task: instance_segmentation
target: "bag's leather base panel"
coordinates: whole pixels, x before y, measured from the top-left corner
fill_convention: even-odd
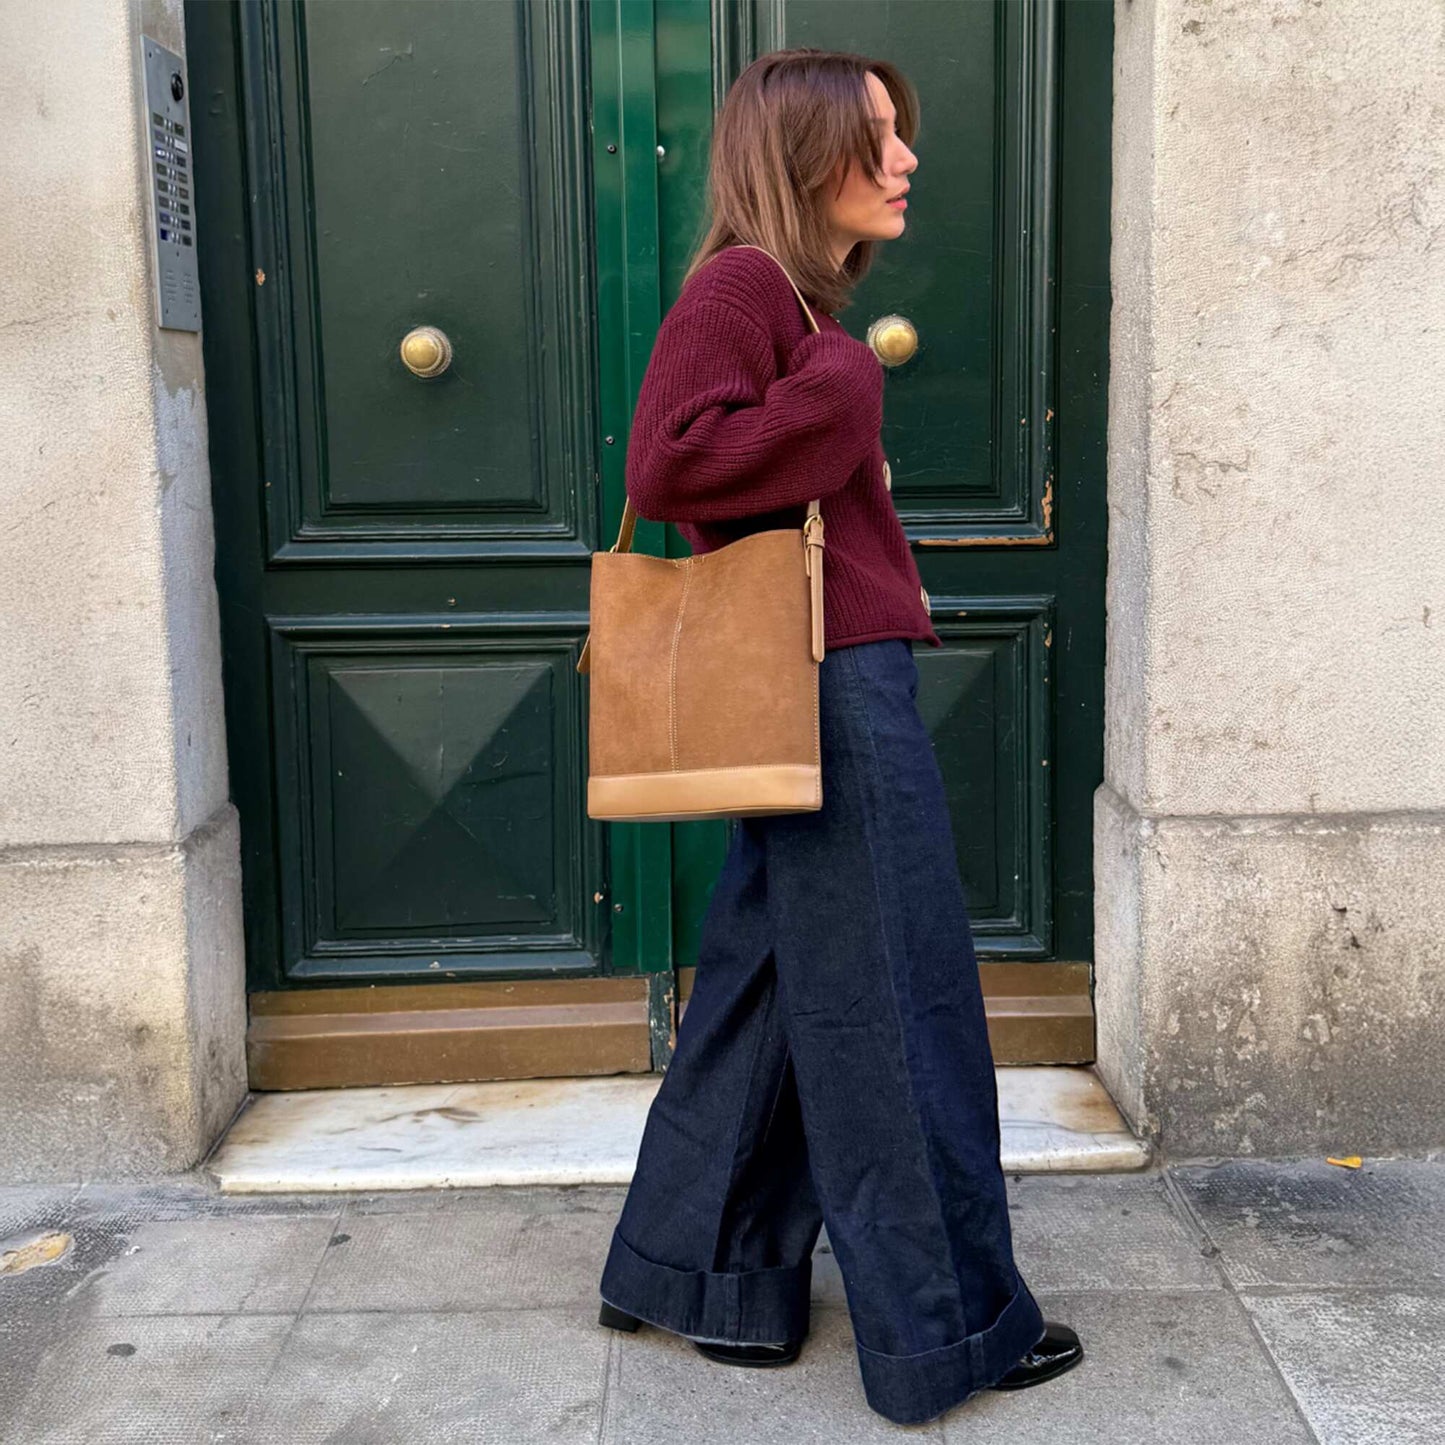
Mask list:
[[[806,764],[776,764],[752,766],[588,777],[588,816],[595,820],[632,821],[672,821],[818,810],[822,803],[820,768]]]

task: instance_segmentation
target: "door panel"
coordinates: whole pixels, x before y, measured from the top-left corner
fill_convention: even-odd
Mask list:
[[[328,0],[302,5],[281,1],[243,13],[251,96],[262,105],[253,119],[277,162],[259,175],[278,273],[257,300],[275,315],[274,344],[262,352],[269,436],[282,467],[268,479],[267,514],[274,562],[500,555],[582,556],[589,550],[595,489],[588,485],[590,401],[597,389],[586,316],[590,259],[585,214],[585,123],[575,92],[584,49],[578,7],[507,0],[439,6],[426,0]],[[402,336],[419,323],[441,327],[455,350],[449,370],[427,381],[412,375],[397,357]]]
[[[935,616],[943,649],[918,649],[918,707],[933,740],[944,782],[979,955],[1000,958],[1043,957],[1048,952],[1047,786],[1034,776],[1048,743],[1050,702],[1045,640],[1052,608],[1045,602],[1020,599],[1013,605],[971,609],[968,617]]]
[[[249,444],[214,448],[234,787],[245,829],[251,987],[320,982],[548,977],[635,971],[611,949],[612,862],[606,829],[585,816],[585,701],[574,665],[586,627],[588,557],[597,544],[599,353],[596,344],[585,7],[572,3],[443,4],[414,0],[267,0],[226,9],[227,35],[209,5],[191,6],[189,22],[216,62],[215,96],[233,94],[245,172],[249,317],[211,269],[221,323],[254,352],[257,389]],[[401,338],[421,324],[440,328],[453,348],[448,369],[422,378],[402,363]],[[228,93],[223,55],[230,44],[235,81]]]
[[[788,0],[781,10],[786,42],[884,55],[902,67],[921,92],[922,126],[906,234],[881,248],[877,264],[848,314],[860,334],[881,314],[900,313],[915,322],[922,343],[913,358],[890,373],[885,430],[897,507],[917,543],[1047,545],[1052,331],[1053,171],[1057,156],[1053,104],[1057,44],[1052,0],[954,5],[911,0],[885,6],[839,4],[834,0]]]
[[[274,673],[292,704],[278,721],[277,756],[281,795],[305,800],[305,810],[280,810],[281,847],[300,892],[285,913],[287,952],[295,978],[340,980],[350,977],[595,971],[596,956],[586,937],[590,908],[578,907],[588,880],[599,874],[595,835],[578,806],[581,700],[575,669],[575,633],[462,624],[441,638],[406,624],[348,634],[327,623],[275,628]]]
[[[921,123],[905,233],[883,246],[841,320],[861,340],[881,317],[900,314],[915,326],[919,343],[911,358],[886,371],[883,440],[898,511],[915,549],[943,650],[919,647],[920,705],[939,751],[980,958],[1004,961],[1086,960],[1091,957],[1091,794],[1101,775],[1104,540],[1102,336],[1107,315],[1107,206],[1100,204],[1098,143],[1107,157],[1109,7],[1091,0],[980,0],[962,5],[910,0],[874,5],[825,0],[754,0],[751,29],[771,46],[807,45],[879,55],[897,63],[920,90]],[[1068,344],[1090,347],[1100,369],[1077,379],[1081,395],[1072,414],[1061,402],[1059,257],[1066,223],[1081,257]],[[1065,99],[1070,102],[1072,163],[1091,191],[1065,218],[1060,211]],[[1076,754],[1067,781],[1056,776],[1061,723]],[[1075,424],[1065,483],[1059,484],[1061,427]],[[1064,25],[1077,51],[1073,70],[1065,70]]]

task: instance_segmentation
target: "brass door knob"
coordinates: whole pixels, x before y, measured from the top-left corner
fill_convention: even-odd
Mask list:
[[[878,318],[870,324],[867,334],[867,342],[885,366],[898,366],[912,358],[918,348],[918,333],[912,323],[905,317],[895,314],[890,314]]]
[[[451,364],[453,352],[451,343],[445,333],[433,326],[424,325],[413,328],[403,338],[400,344],[401,359],[410,371],[421,377],[434,377],[444,372]]]

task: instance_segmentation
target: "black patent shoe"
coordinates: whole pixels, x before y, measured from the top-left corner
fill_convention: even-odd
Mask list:
[[[692,1340],[695,1346],[704,1356],[717,1362],[748,1367],[768,1367],[786,1365],[797,1359],[801,1349],[801,1339],[783,1343],[745,1344]]]
[[[717,1362],[750,1367],[768,1367],[788,1364],[797,1359],[801,1349],[801,1340],[777,1344],[735,1344],[723,1342],[703,1341],[693,1339],[693,1343],[700,1353]],[[599,1313],[599,1323],[611,1328],[635,1333],[642,1320],[603,1301]]]
[[[601,1304],[599,1315],[599,1324],[610,1328],[635,1333],[641,1322],[639,1318],[617,1308],[604,1300]]]
[[[1045,1334],[1009,1372],[990,1387],[996,1390],[1019,1390],[1050,1380],[1072,1368],[1083,1359],[1082,1345],[1076,1333],[1068,1326],[1053,1322],[1045,1322]]]

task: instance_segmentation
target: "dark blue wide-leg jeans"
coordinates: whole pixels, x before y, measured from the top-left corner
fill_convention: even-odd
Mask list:
[[[734,1342],[775,1342],[807,1334],[812,1252],[824,1221],[842,1273],[867,1402],[895,1423],[925,1422],[1004,1375],[1044,1333],[1041,1312],[1015,1267],[1001,1162],[996,1087],[976,961],[940,771],[916,702],[918,674],[910,641],[893,639],[831,649],[819,669],[824,804],[819,812],[738,819],[704,923],[695,984],[644,1130],[636,1171],[613,1235],[599,1291],[614,1306],[682,1335]]]

